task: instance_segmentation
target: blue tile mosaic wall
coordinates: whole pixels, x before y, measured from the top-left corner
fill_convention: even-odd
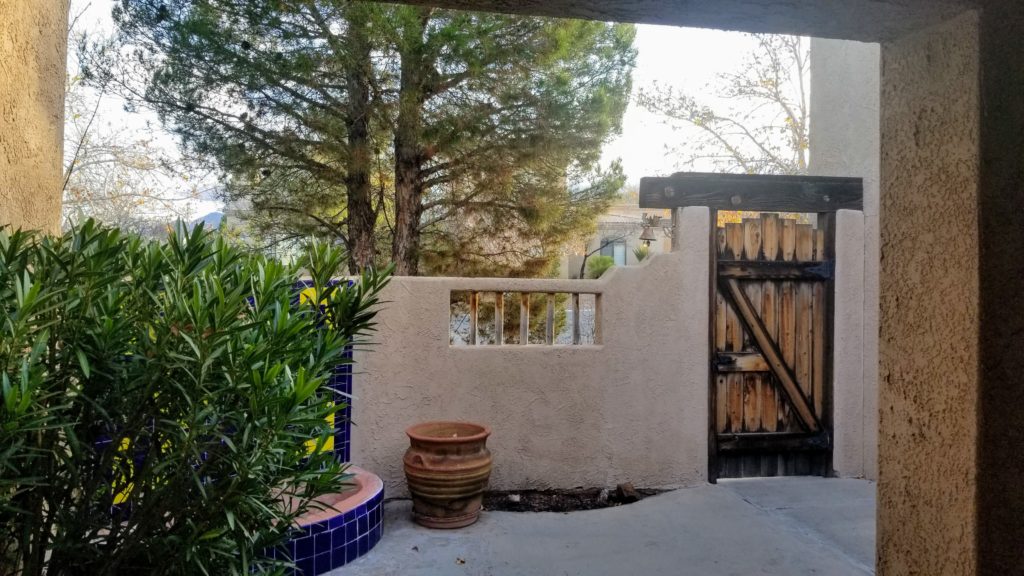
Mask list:
[[[335,366],[329,386],[335,393],[335,402],[345,402],[346,407],[337,413],[335,423],[335,435],[334,448],[337,459],[342,462],[350,462],[351,450],[351,424],[352,398],[353,384],[352,363]],[[352,355],[352,346],[347,346],[344,356],[351,361]]]
[[[285,549],[276,552],[278,558],[289,558],[295,565],[292,576],[316,576],[344,565],[367,553],[381,539],[383,531],[383,487],[365,503],[352,510],[321,522],[305,527],[287,544]],[[353,384],[352,347],[348,346],[345,351],[345,357],[349,362],[335,366],[329,386],[335,392],[335,401],[345,403],[346,407],[338,413],[335,422],[334,452],[337,459],[342,462],[351,462],[351,421]]]
[[[297,537],[291,540],[285,548],[276,552],[276,558],[291,559],[296,567],[292,572],[292,576],[316,576],[344,565],[363,555],[373,548],[382,537],[383,529],[383,487],[379,492],[371,497],[367,502],[350,511],[327,520],[303,527]]]
[[[335,391],[335,402],[343,402],[347,406],[336,415],[335,426],[334,452],[339,461],[346,463],[350,462],[351,449],[350,440],[351,424],[350,420],[352,409],[351,405],[352,399],[352,363],[353,353],[352,346],[348,345],[345,350],[344,356],[349,362],[335,367],[331,379],[328,384],[331,389]],[[299,291],[312,287],[312,281],[306,280],[297,283],[296,287]],[[296,295],[293,302],[299,302],[299,296]],[[352,280],[348,282],[349,286],[353,284]]]

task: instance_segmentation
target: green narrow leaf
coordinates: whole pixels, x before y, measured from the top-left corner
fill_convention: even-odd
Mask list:
[[[84,351],[80,349],[76,349],[76,354],[83,373],[86,378],[90,378],[91,373],[90,364],[86,355]]]

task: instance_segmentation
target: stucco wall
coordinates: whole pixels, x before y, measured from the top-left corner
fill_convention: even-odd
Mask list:
[[[864,182],[863,239],[859,247],[849,238],[839,241],[839,266],[848,270],[848,274],[840,273],[836,302],[835,437],[834,468],[840,476],[877,478],[878,413],[879,247],[879,160],[880,48],[878,44],[813,38],[811,42],[811,84],[810,173],[817,175],[862,177]],[[859,256],[863,263],[857,264],[851,260]],[[858,288],[855,278],[862,282]]]
[[[881,176],[884,193],[881,200],[881,334],[880,453],[877,542],[880,574],[925,574],[964,575],[976,573],[975,520],[979,312],[978,221],[979,52],[976,13],[967,13],[957,19],[882,46]]]
[[[66,49],[66,32],[69,0],[0,0],[0,225],[9,224],[25,228],[52,231],[59,230],[62,180],[63,113]]]
[[[391,495],[405,493],[401,462],[408,442],[403,430],[415,422],[434,419],[478,420],[494,428],[489,445],[495,456],[492,489],[599,486],[628,481],[643,487],[685,485],[707,479],[708,416],[709,216],[705,208],[684,209],[679,233],[684,250],[654,257],[639,266],[616,269],[598,281],[566,281],[395,277],[384,298],[390,301],[381,314],[376,347],[358,354],[353,419],[353,461],[383,476]],[[602,293],[602,345],[576,347],[450,347],[448,343],[450,290],[593,290]]]
[[[833,421],[833,470],[841,477],[865,477],[865,448],[868,440],[865,434],[865,377],[863,361],[864,343],[864,254],[865,236],[864,216],[861,211],[840,210],[836,218],[836,273],[834,306]]]

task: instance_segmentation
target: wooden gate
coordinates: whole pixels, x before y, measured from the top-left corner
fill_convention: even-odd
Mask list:
[[[711,351],[709,474],[712,481],[720,477],[795,475],[827,475],[831,472],[832,424],[832,350],[835,238],[835,210],[844,208],[861,209],[861,179],[683,173],[667,178],[644,178],[641,183],[641,207],[670,208],[699,205],[711,207],[712,228],[711,265],[712,275],[709,344]],[[761,212],[738,222],[717,226],[718,209]],[[801,219],[780,216],[779,212],[804,213]]]
[[[833,254],[830,231],[831,214],[819,216],[817,226],[765,212],[759,216],[716,228],[716,258],[717,280],[713,314],[713,365],[714,431],[717,441],[717,477],[796,475],[825,475],[830,471],[830,409],[832,277]]]

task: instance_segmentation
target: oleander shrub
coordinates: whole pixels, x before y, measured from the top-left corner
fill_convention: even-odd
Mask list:
[[[317,496],[344,489],[347,470],[324,448],[334,432],[326,419],[342,408],[327,385],[332,368],[346,361],[345,347],[373,330],[375,311],[389,271],[369,271],[349,282],[331,282],[344,269],[345,255],[335,247],[314,243],[291,265],[234,248],[210,230],[179,227],[164,241],[146,241],[88,221],[55,238],[0,228],[0,563],[0,574],[243,574],[281,571],[283,563],[264,554],[287,538],[297,516],[307,511]],[[305,278],[312,297],[297,298],[296,281]]]

